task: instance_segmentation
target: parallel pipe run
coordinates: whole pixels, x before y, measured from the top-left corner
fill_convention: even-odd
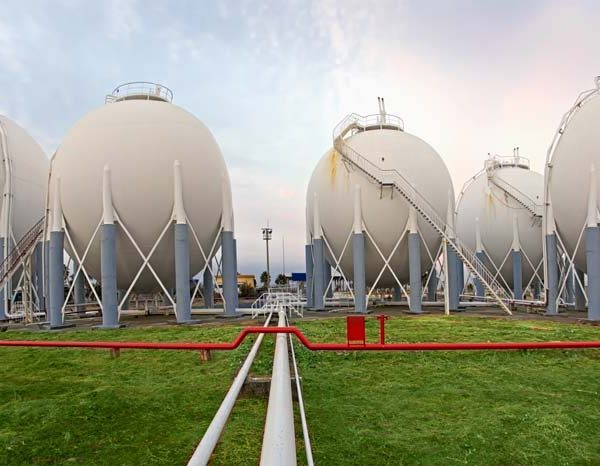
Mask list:
[[[264,337],[264,333],[261,333],[257,338],[240,370],[234,380],[231,386],[198,446],[189,461],[187,466],[202,466],[208,464],[211,456],[218,442],[227,421],[251,368],[260,346]],[[264,327],[268,327],[273,314],[270,313],[265,322]]]
[[[260,466],[293,466],[297,464],[295,439],[294,418],[287,338],[284,333],[278,332],[283,328],[291,328],[286,326],[286,316],[285,311],[279,311],[279,320],[277,329],[271,329],[277,331],[272,374],[260,462]]]
[[[346,343],[311,343],[299,328],[293,326],[273,328],[272,327],[244,327],[233,342],[227,343],[176,343],[142,342],[94,341],[45,341],[23,340],[0,340],[0,347],[34,347],[69,348],[124,349],[173,350],[235,350],[249,334],[294,334],[306,348],[313,351],[438,351],[471,350],[512,350],[535,349],[573,349],[600,348],[600,341],[556,341],[528,342],[470,342],[448,343],[368,343],[364,345],[350,345]]]

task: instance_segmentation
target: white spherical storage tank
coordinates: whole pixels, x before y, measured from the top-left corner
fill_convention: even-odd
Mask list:
[[[82,256],[103,217],[103,174],[107,168],[110,172],[110,190],[118,225],[126,227],[144,255],[148,255],[164,230],[167,230],[151,257],[150,264],[166,287],[173,287],[175,282],[174,235],[172,228],[167,228],[173,217],[174,201],[174,165],[177,160],[180,165],[183,205],[189,222],[206,254],[213,248],[220,228],[223,191],[230,191],[228,172],[218,144],[208,128],[192,114],[171,103],[172,94],[167,88],[149,83],[145,85],[116,88],[105,105],[88,113],[67,132],[52,161],[49,206],[53,205],[58,179],[65,226],[79,255]],[[117,234],[116,247],[117,282],[119,289],[128,289],[143,261],[124,229],[120,227]],[[100,279],[100,241],[97,234],[83,265],[91,276]],[[135,283],[134,291],[153,292],[162,289],[147,268]],[[195,274],[205,266],[205,261],[190,232],[190,273]]]
[[[345,160],[343,155],[334,149],[329,149],[319,161],[312,174],[307,190],[306,211],[308,237],[315,235],[313,220],[315,198],[317,203],[323,235],[332,248],[334,256],[339,258],[353,226],[356,185],[360,187],[362,215],[365,231],[372,239],[365,240],[365,274],[367,287],[374,284],[384,264],[377,247],[386,259],[396,249],[389,263],[400,281],[405,284],[409,277],[407,241],[406,235],[397,246],[398,240],[406,230],[409,217],[409,203],[392,187],[383,187],[376,181]],[[441,218],[445,219],[449,200],[453,203],[453,188],[449,173],[442,159],[432,147],[421,139],[404,131],[402,120],[386,113],[367,117],[352,115],[346,118],[356,117],[360,130],[353,131],[344,141],[346,146],[366,160],[377,170],[395,170],[416,188],[435,210]],[[435,257],[441,242],[439,234],[422,218],[418,217],[418,225],[425,247],[421,248],[422,272],[427,272],[432,264],[426,249]],[[351,281],[353,274],[352,247],[342,257],[340,264],[345,276]],[[387,287],[396,285],[396,281],[391,272],[386,268],[377,285]],[[326,249],[327,260],[334,266],[334,259]]]
[[[543,277],[543,271],[540,265],[543,253],[542,217],[543,191],[544,180],[542,175],[529,169],[529,162],[526,158],[516,155],[512,157],[490,157],[485,163],[485,168],[465,184],[457,203],[456,230],[458,238],[473,251],[477,251],[482,247],[488,260],[495,264],[487,268],[495,273],[499,269],[503,279],[512,290],[513,284],[513,269],[510,254],[512,250],[520,250],[524,256],[522,262],[522,287],[526,286],[532,278],[536,268],[539,278]],[[480,244],[477,244],[477,229],[479,229]]]
[[[591,169],[595,172],[596,185],[600,185],[600,90],[596,88],[583,94],[577,103],[565,117],[556,144],[548,162],[549,166],[547,173],[547,194],[551,200],[554,218],[558,232],[570,257],[574,252],[579,241],[580,244],[575,255],[575,264],[578,269],[586,271],[586,261],[585,234],[582,238],[582,231],[585,226],[588,212],[588,197],[590,189]],[[600,201],[600,190],[596,192],[596,206]]]
[[[10,199],[10,207],[4,200],[1,206],[2,212],[2,218],[9,221],[0,228],[0,237],[5,238],[8,230],[10,235],[17,241],[35,224],[44,216],[46,189],[48,178],[49,159],[39,145],[25,130],[9,119],[4,116],[0,115],[0,151],[4,162],[0,168],[0,181],[3,187],[4,199]],[[12,193],[7,196],[7,192]]]

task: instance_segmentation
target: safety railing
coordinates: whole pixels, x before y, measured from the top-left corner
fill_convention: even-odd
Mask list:
[[[449,226],[438,214],[436,210],[426,198],[405,178],[396,169],[382,169],[356,151],[346,143],[344,136],[350,131],[338,125],[334,131],[334,148],[342,157],[381,185],[394,187],[438,233],[451,249],[455,251],[467,267],[484,285],[494,299],[508,314],[512,314],[506,303],[511,301],[511,297],[496,278],[473,252],[457,238],[454,237],[454,233]]]
[[[22,263],[23,259],[30,255],[41,237],[44,229],[44,218],[41,218],[21,239],[12,249],[4,261],[0,265],[0,290],[12,276]]]
[[[105,101],[107,103],[118,102],[118,101],[134,99],[157,100],[171,103],[173,99],[173,92],[168,88],[160,84],[149,82],[129,82],[121,85],[114,89],[111,94],[107,95]]]
[[[269,314],[269,313],[283,309],[287,312],[290,317],[292,312],[301,318],[303,315],[303,302],[297,294],[286,292],[269,292],[261,295],[251,305],[253,319],[260,315]]]
[[[537,204],[533,199],[511,184],[497,175],[495,172],[489,175],[489,180],[500,189],[526,209],[528,211],[537,219],[541,219],[542,218],[544,206],[541,204]]]
[[[353,134],[373,129],[389,129],[403,131],[404,129],[404,122],[400,117],[389,114],[376,114],[364,116],[353,113],[345,117],[334,129],[334,137],[345,137],[348,133]]]

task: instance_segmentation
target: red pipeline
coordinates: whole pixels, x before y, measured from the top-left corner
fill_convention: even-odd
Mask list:
[[[184,343],[139,342],[105,341],[46,341],[24,340],[0,340],[0,346],[9,347],[81,348],[114,349],[171,350],[232,350],[238,348],[248,335],[262,333],[270,334],[283,333],[295,335],[306,348],[313,351],[412,351],[499,350],[552,349],[571,349],[600,348],[600,341],[560,341],[520,342],[428,343],[369,343],[357,345],[345,343],[313,343],[295,326],[287,327],[244,327],[233,342],[227,343]]]

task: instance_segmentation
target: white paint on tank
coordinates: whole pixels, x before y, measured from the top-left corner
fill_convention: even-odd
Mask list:
[[[1,130],[5,138],[5,146],[0,147],[0,154],[4,159],[4,150],[10,161],[12,176],[12,206],[11,219],[13,235],[17,241],[38,221],[44,216],[46,190],[48,174],[49,159],[39,145],[26,131],[11,120],[4,116],[0,115],[0,122]],[[4,186],[7,180],[4,164],[0,164],[0,182]],[[0,141],[0,146],[4,142]]]
[[[133,236],[143,252],[147,254],[172,216],[174,204],[174,162],[179,160],[184,208],[206,254],[210,250],[221,224],[223,183],[230,194],[230,181],[222,154],[212,134],[203,123],[182,108],[161,100],[124,99],[103,106],[87,114],[68,131],[53,160],[51,185],[60,175],[62,204],[66,224],[78,252],[82,254],[103,214],[102,184],[105,167],[110,168],[110,187],[113,205],[118,216]],[[119,288],[127,288],[143,261],[123,231],[118,227],[117,248],[117,278]],[[165,285],[171,288],[174,284],[173,228],[169,228],[152,257],[150,262]],[[96,238],[85,262],[86,269],[96,278],[100,278],[100,241]],[[206,264],[190,233],[190,266],[192,275],[198,273]],[[147,269],[142,274],[134,290],[139,291],[158,291],[160,287]]]
[[[596,166],[595,175],[597,185],[600,179],[600,174],[597,169],[600,165],[600,95],[596,94],[576,109],[572,117],[566,126],[555,148],[550,161],[552,167],[551,175],[548,179],[548,192],[552,202],[554,218],[558,232],[570,255],[573,254],[582,230],[586,225],[588,197],[590,186],[590,173],[592,166]],[[575,259],[576,268],[586,271],[585,242],[582,238]],[[600,205],[600,192],[597,192],[596,198],[597,205]]]
[[[456,229],[458,237],[470,249],[475,251],[477,247],[477,218],[478,220],[481,240],[484,250],[497,267],[501,265],[513,245],[514,236],[513,231],[515,221],[518,228],[518,239],[522,250],[536,268],[540,262],[543,254],[542,237],[542,219],[535,220],[531,212],[497,185],[488,180],[487,171],[482,171],[467,187],[460,198],[457,207]],[[503,166],[493,170],[494,176],[522,193],[537,204],[543,204],[543,175],[520,166]],[[512,287],[513,283],[511,258],[509,257],[501,270],[502,277]],[[533,269],[525,258],[523,258],[523,286],[527,285],[533,274]],[[537,273],[541,277],[543,272],[541,266]],[[489,270],[496,271],[491,266]]]
[[[377,182],[343,161],[342,156],[331,148],[319,161],[312,174],[307,191],[306,212],[309,234],[314,234],[313,221],[313,200],[316,192],[322,230],[335,255],[339,256],[348,235],[353,230],[354,216],[354,202],[356,186],[360,186],[362,203],[361,208],[365,228],[372,236],[386,258],[392,251],[396,242],[406,227],[409,217],[409,205],[399,193],[387,187],[382,190]],[[395,169],[414,185],[435,209],[441,218],[445,217],[449,194],[453,204],[453,189],[450,176],[444,162],[434,149],[420,138],[399,130],[383,129],[374,129],[355,134],[346,140],[346,144],[379,167],[385,169]],[[365,244],[367,284],[373,284],[384,262],[370,240],[366,239]],[[405,284],[409,279],[407,240],[406,236],[395,253],[390,263],[398,278]],[[441,242],[439,234],[420,216],[417,224],[430,251],[435,254]],[[352,248],[350,243],[341,262],[342,271],[350,280],[352,276]],[[382,286],[395,286],[395,279],[387,269],[378,284]],[[424,247],[421,247],[422,271],[430,270],[431,262]]]

